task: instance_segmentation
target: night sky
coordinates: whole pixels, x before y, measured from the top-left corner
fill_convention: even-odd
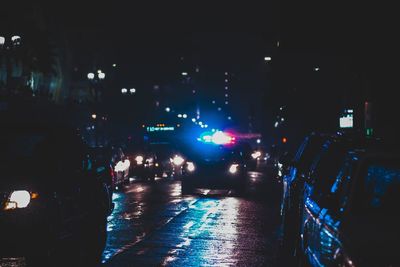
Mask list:
[[[210,81],[214,73],[222,73],[228,69],[237,75],[237,98],[244,103],[254,103],[253,113],[265,115],[258,117],[259,125],[272,125],[271,121],[277,106],[284,102],[297,103],[298,107],[307,106],[310,110],[304,110],[302,119],[311,117],[315,109],[332,118],[348,103],[358,105],[366,99],[371,99],[377,103],[377,112],[381,113],[377,123],[383,124],[383,118],[397,118],[391,108],[398,103],[394,100],[395,68],[388,67],[395,61],[389,49],[392,44],[390,27],[393,23],[389,14],[384,21],[379,18],[379,14],[384,14],[386,7],[351,6],[302,4],[287,6],[271,1],[262,6],[239,5],[229,2],[195,4],[191,3],[174,4],[169,3],[140,5],[131,3],[88,3],[75,5],[65,2],[40,5],[47,22],[48,30],[64,33],[83,62],[81,68],[85,73],[94,60],[97,66],[119,63],[118,86],[133,84],[146,87],[162,83],[172,83],[183,68],[198,66],[210,73]],[[273,55],[273,68],[268,73],[261,59],[268,54]],[[7,16],[21,11],[21,7],[10,7]],[[317,78],[311,70],[316,66],[320,66],[322,71]],[[242,105],[235,106],[237,111],[248,108]],[[212,86],[206,87],[202,90],[215,90]],[[318,123],[323,124],[326,120],[322,118]],[[184,64],[179,58],[185,57]],[[279,52],[276,46],[279,40]]]

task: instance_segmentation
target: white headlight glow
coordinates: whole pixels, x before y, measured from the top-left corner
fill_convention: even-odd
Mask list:
[[[196,168],[195,167],[194,163],[192,162],[187,162],[187,170],[190,172],[194,172]]]
[[[238,170],[239,165],[237,164],[232,164],[229,169],[229,171],[231,174],[235,174],[239,171]]]
[[[17,209],[18,208],[26,208],[29,204],[31,200],[31,196],[29,192],[24,190],[19,190],[11,193],[9,200],[10,203],[15,203]]]

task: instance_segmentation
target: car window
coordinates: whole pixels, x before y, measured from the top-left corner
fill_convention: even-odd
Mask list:
[[[323,139],[321,138],[313,137],[315,138],[307,138],[307,139],[302,145],[298,151],[296,155],[295,160],[298,164],[298,168],[300,172],[305,173],[309,171],[311,165],[317,154],[322,148],[323,143]]]
[[[340,170],[331,188],[330,192],[332,196],[332,198],[335,202],[336,206],[332,207],[334,213],[338,214],[344,211],[348,203],[350,191],[351,182],[353,167],[349,161],[346,161],[346,162]]]
[[[388,163],[384,164],[372,164],[368,166],[367,171],[362,184],[362,193],[360,196],[364,201],[359,201],[362,212],[368,214],[378,213],[388,215],[392,214],[398,216],[398,205],[400,202],[400,165],[393,163]]]
[[[313,196],[316,200],[327,194],[331,188],[340,170],[344,163],[346,150],[342,144],[334,142],[328,142],[324,145],[324,149],[320,156],[313,164],[313,170],[311,179],[314,184],[313,192]]]

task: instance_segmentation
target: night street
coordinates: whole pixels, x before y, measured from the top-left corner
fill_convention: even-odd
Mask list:
[[[288,5],[275,1],[263,1],[261,5],[227,2],[181,4],[133,2],[99,4],[81,1],[78,6],[66,1],[17,3],[9,1],[2,6],[0,24],[0,267],[57,267],[182,266],[343,267],[400,267],[400,137],[398,102],[398,61],[395,56],[398,27],[391,7],[385,4],[300,3]]]
[[[165,178],[158,179],[153,183],[146,182],[132,181],[121,190],[112,196],[116,205],[114,212],[108,219],[108,239],[106,248],[103,255],[104,266],[276,266],[279,231],[279,210],[280,184],[271,177],[258,172],[249,172],[249,183],[244,197],[236,197],[234,191],[224,190],[198,190],[196,194],[182,196],[180,182]],[[24,260],[20,258],[0,261],[0,266],[25,266]]]
[[[235,197],[233,193],[226,190],[199,190],[197,195],[189,196],[182,196],[180,182],[168,180],[158,180],[154,183],[133,182],[125,187],[123,192],[114,193],[114,200],[117,205],[115,210],[109,218],[108,230],[109,234],[107,246],[104,253],[105,266],[261,266],[275,266],[279,228],[278,204],[280,186],[269,177],[264,176],[257,172],[250,172],[249,177],[250,183],[245,197]]]

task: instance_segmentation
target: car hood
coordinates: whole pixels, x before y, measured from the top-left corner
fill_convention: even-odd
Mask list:
[[[31,164],[29,164],[25,161],[16,161],[10,162],[4,161],[0,166],[0,190],[5,191],[12,190],[29,189],[33,189],[38,187],[43,184],[43,180],[39,177],[44,176],[44,172],[39,172],[38,168],[33,168]]]
[[[30,178],[32,177],[22,176],[7,176],[1,175],[0,178],[0,191],[4,192],[12,190],[31,190],[36,189],[40,186],[38,182],[34,181],[35,180]]]

